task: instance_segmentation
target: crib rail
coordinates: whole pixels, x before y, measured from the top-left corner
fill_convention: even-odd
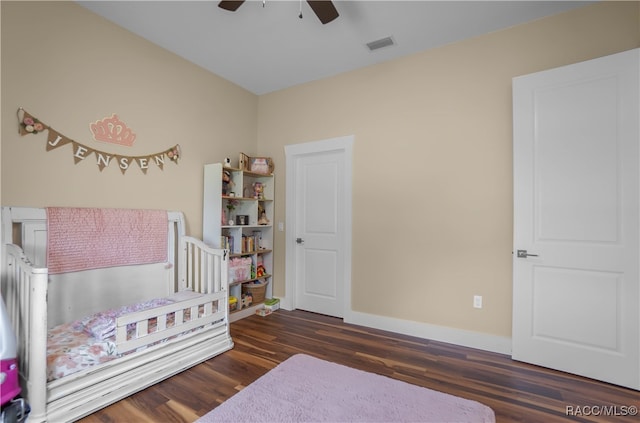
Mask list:
[[[17,338],[18,363],[24,396],[28,397],[31,408],[30,419],[36,421],[46,416],[46,388],[47,308],[48,273],[46,268],[36,268],[32,266],[20,247],[13,244],[5,244],[6,265],[2,287],[2,295]]]
[[[179,257],[186,262],[178,264],[181,273],[179,276],[181,289],[188,289],[200,293],[212,293],[219,292],[227,289],[228,267],[228,254],[227,250],[211,248],[198,239],[187,236],[181,238],[181,245],[180,247],[183,252]]]
[[[158,342],[167,340],[174,336],[186,333],[195,329],[213,325],[221,326],[226,324],[226,303],[227,299],[224,291],[211,294],[205,294],[197,298],[170,304],[122,316],[116,319],[116,342],[118,353],[125,353],[141,347],[150,346]]]

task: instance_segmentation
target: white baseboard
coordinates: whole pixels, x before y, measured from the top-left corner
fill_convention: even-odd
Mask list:
[[[494,335],[412,321],[353,311],[348,311],[344,317],[344,322],[357,325],[393,332],[425,339],[449,343],[466,347],[510,355],[512,348],[512,339],[508,337]],[[282,309],[291,310],[291,303],[281,298]]]
[[[435,325],[376,315],[351,311],[344,318],[345,323],[349,323],[393,332],[416,337],[437,341],[504,354],[511,355],[511,338],[483,333]]]

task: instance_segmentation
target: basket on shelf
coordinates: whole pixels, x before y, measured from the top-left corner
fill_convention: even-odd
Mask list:
[[[252,297],[252,301],[254,304],[258,303],[263,302],[265,298],[267,281],[262,282],[258,281],[254,282],[242,284],[242,293],[249,293]]]

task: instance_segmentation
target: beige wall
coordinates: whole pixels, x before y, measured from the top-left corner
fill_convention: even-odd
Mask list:
[[[273,157],[276,164],[276,221],[285,221],[285,167],[283,145],[354,134],[353,307],[356,311],[510,337],[511,317],[512,162],[511,157],[511,77],[638,47],[640,47],[639,2],[607,2],[368,68],[257,97],[153,45],[71,3],[15,3],[2,1],[2,128],[2,205],[44,206],[49,205],[160,208],[184,210],[191,235],[200,236],[202,216],[202,165],[245,151]],[[68,147],[45,153],[46,135],[19,137],[15,112],[20,105],[70,138],[101,150],[129,155],[148,154],[180,142],[184,155],[179,165],[167,164],[164,171],[152,167],[145,176],[134,166],[124,175],[113,165],[100,173],[91,161],[75,165]],[[89,123],[115,112],[139,134],[134,148],[127,148],[94,143],[88,130]],[[284,234],[276,231],[275,295],[284,295]],[[471,308],[473,294],[484,295],[484,309]]]
[[[239,151],[255,151],[257,119],[257,96],[190,63],[103,19],[72,2],[2,2],[2,168],[1,204],[5,205],[158,208],[185,211],[189,234],[201,236],[203,163],[220,162],[226,155],[236,158]],[[179,143],[184,154],[178,165],[166,163],[163,171],[153,164],[145,176],[135,164],[123,176],[114,163],[100,173],[93,156],[74,166],[71,145],[45,152],[46,133],[21,137],[17,133],[16,109],[20,106],[71,139],[102,151],[132,156],[156,153]],[[95,142],[89,130],[89,123],[116,114],[136,132],[137,138],[133,148]]]
[[[259,98],[258,144],[260,153],[274,157],[277,166],[277,220],[284,220],[284,145],[354,134],[352,307],[355,311],[509,337],[511,333],[512,168],[511,77],[640,47],[640,13],[637,2],[606,2],[367,68],[265,95]],[[284,234],[276,232],[276,295],[284,295]],[[484,309],[471,308],[474,294],[484,296]]]

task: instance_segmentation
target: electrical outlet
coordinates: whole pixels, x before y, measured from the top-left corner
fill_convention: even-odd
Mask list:
[[[482,308],[482,296],[478,295],[474,295],[473,300],[473,307],[476,308]]]

